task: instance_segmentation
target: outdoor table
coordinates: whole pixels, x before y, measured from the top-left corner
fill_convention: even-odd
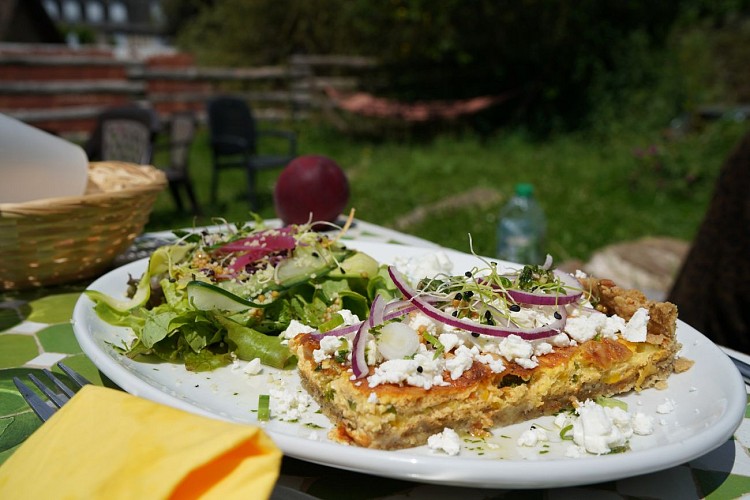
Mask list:
[[[0,430],[0,463],[7,459],[41,423],[16,391],[12,378],[53,366],[61,360],[96,384],[114,386],[83,353],[75,338],[71,322],[73,306],[88,282],[43,289],[0,293]],[[750,494],[750,409],[749,405],[746,417],[733,437],[714,451],[682,465],[645,475],[597,484],[545,490],[523,490],[512,493],[513,498],[622,498],[735,498]],[[418,483],[351,472],[285,457],[277,484],[288,489],[303,491],[320,498],[458,498],[465,499],[495,497],[504,498],[504,491]],[[391,243],[438,249],[434,243],[357,219],[345,237],[360,240]],[[160,234],[146,234],[137,241],[148,242]],[[735,356],[750,362],[750,356],[733,352]]]

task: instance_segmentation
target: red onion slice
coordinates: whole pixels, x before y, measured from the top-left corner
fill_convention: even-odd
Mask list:
[[[381,295],[376,295],[376,296],[371,305],[369,319],[371,327],[384,323],[384,317],[386,304],[384,300]]]
[[[579,300],[583,293],[581,288],[581,284],[571,275],[554,269],[554,274],[562,282],[562,286],[565,291],[563,294],[525,291],[514,289],[506,289],[493,284],[492,287],[511,298],[516,302],[520,304],[549,306],[570,304]],[[512,281],[516,276],[503,276]]]
[[[405,315],[412,311],[416,310],[416,307],[408,301],[402,300],[386,303],[382,322],[389,321]],[[345,336],[356,332],[359,328],[362,322],[358,322],[351,325],[342,326],[325,332],[314,331],[310,334],[317,338],[322,338],[328,336]]]
[[[565,327],[567,312],[563,305],[558,305],[559,318],[548,325],[541,327],[527,329],[508,326],[497,326],[483,324],[455,317],[436,308],[423,299],[408,283],[400,272],[394,266],[389,266],[388,271],[391,279],[407,300],[411,301],[419,310],[432,319],[454,327],[481,334],[498,337],[507,337],[514,334],[525,340],[534,340],[554,336]]]
[[[369,371],[367,366],[365,353],[366,341],[370,328],[369,321],[363,321],[360,324],[353,341],[352,364],[352,369],[355,379],[363,378]]]
[[[547,254],[545,261],[541,267],[541,268],[545,270],[549,270],[552,266],[553,262],[552,256],[549,254]]]
[[[352,362],[352,369],[355,379],[359,379],[364,377],[370,372],[366,362],[365,349],[370,328],[382,323],[384,318],[385,302],[381,295],[377,295],[371,305],[369,317],[367,321],[363,321],[358,329],[353,341]]]
[[[534,305],[565,305],[579,300],[582,295],[581,285],[574,277],[569,274],[555,270],[554,274],[562,283],[565,293],[561,294],[553,293],[551,294],[539,292],[530,292],[512,289],[507,289],[502,291],[519,303]]]

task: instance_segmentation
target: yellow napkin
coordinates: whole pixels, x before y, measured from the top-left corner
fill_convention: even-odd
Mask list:
[[[260,428],[201,417],[111,389],[90,385],[81,390],[47,422],[40,427],[0,468],[0,498],[105,498],[109,499],[126,498],[235,498],[252,499],[269,497],[279,473],[282,454]]]

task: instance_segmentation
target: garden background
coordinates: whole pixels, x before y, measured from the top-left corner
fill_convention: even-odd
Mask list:
[[[510,96],[501,103],[463,119],[410,125],[362,118],[365,127],[343,131],[321,116],[285,124],[299,134],[299,154],[321,154],[333,159],[345,170],[351,185],[350,205],[365,220],[399,229],[463,251],[469,250],[469,233],[476,253],[493,255],[498,211],[519,182],[532,182],[548,220],[547,250],[558,261],[587,261],[598,248],[653,235],[690,242],[704,216],[720,166],[750,126],[750,2],[685,0],[668,2],[526,1],[375,1],[169,0],[165,5],[176,45],[195,56],[201,65],[254,66],[277,64],[298,53],[373,56],[380,64],[361,78],[361,90],[404,102],[464,99],[484,95]],[[176,213],[167,193],[160,198],[149,224],[151,230],[205,224],[218,217],[232,221],[248,220],[244,173],[236,170],[222,175],[219,205],[207,204],[211,162],[207,134],[201,130],[191,150],[191,170],[203,208],[202,216]],[[261,216],[274,217],[272,194],[278,170],[260,174]]]

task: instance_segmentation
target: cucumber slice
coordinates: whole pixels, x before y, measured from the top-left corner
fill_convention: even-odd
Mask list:
[[[136,291],[132,298],[125,300],[120,300],[98,291],[94,290],[86,290],[84,293],[92,300],[97,303],[104,303],[117,312],[121,313],[125,313],[137,307],[144,305],[149,299],[151,290],[150,283],[150,277],[149,273],[144,273],[139,281]]]
[[[329,273],[334,269],[336,265],[333,259],[325,259],[315,252],[300,252],[295,256],[280,263],[276,270],[276,283],[282,287],[290,287],[317,277],[323,276]]]
[[[367,254],[361,252],[357,252],[343,261],[337,269],[333,270],[330,274],[331,277],[360,278],[373,278],[378,274],[379,266],[378,262]]]
[[[268,304],[260,304],[247,300],[220,287],[212,284],[200,281],[191,281],[186,285],[189,303],[197,309],[203,311],[218,310],[232,312],[240,312],[245,311],[251,308],[260,308],[267,307]]]
[[[153,276],[168,272],[170,264],[174,264],[182,261],[185,257],[195,246],[194,244],[183,244],[181,245],[168,245],[157,248],[152,254],[149,260],[148,273]]]
[[[125,300],[117,299],[97,291],[89,290],[84,293],[96,303],[104,303],[117,312],[121,313],[125,313],[137,307],[145,305],[150,297],[151,290],[150,281],[151,277],[168,272],[170,263],[178,262],[182,260],[195,245],[172,245],[160,247],[152,254],[149,260],[148,268],[141,277],[137,286],[136,291],[132,298]]]

